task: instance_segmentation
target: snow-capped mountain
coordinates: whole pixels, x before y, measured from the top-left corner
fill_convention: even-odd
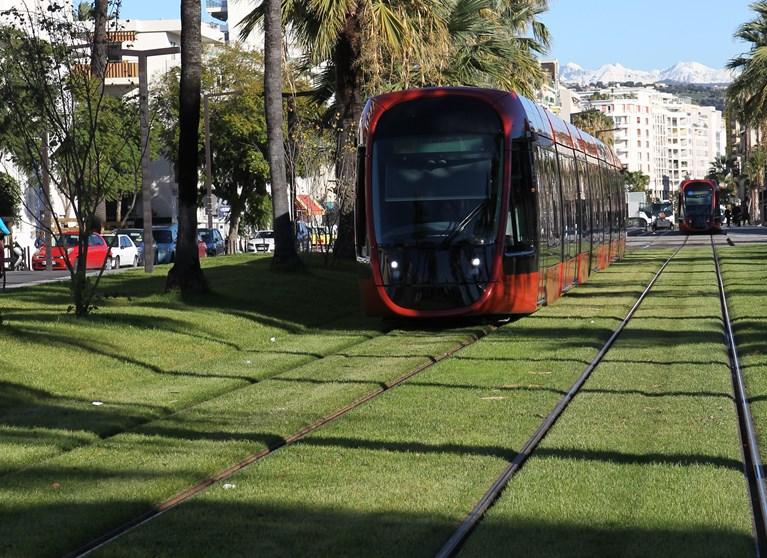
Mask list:
[[[569,63],[563,66],[560,71],[560,78],[563,82],[584,85],[600,82],[604,83],[633,81],[640,83],[671,82],[704,84],[727,83],[732,82],[732,76],[730,70],[717,70],[696,62],[680,62],[666,69],[645,71],[629,69],[619,64],[606,64],[595,70],[585,69],[574,63]]]

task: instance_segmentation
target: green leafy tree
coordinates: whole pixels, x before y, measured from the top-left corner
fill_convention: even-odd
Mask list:
[[[628,192],[645,192],[650,181],[650,177],[641,171],[627,171],[624,175],[624,179],[626,186]]]
[[[73,212],[78,231],[78,257],[74,263],[64,259],[71,276],[74,312],[78,316],[84,316],[91,310],[100,275],[92,281],[85,276],[89,237],[96,225],[96,210],[106,197],[118,189],[119,180],[113,155],[129,142],[121,141],[119,150],[105,140],[110,127],[106,122],[108,111],[104,93],[104,72],[97,73],[81,59],[80,50],[84,40],[82,28],[72,21],[63,2],[52,2],[47,8],[11,9],[4,13],[10,24],[0,29],[0,97],[0,124],[6,132],[0,132],[1,148],[10,154],[15,164],[35,177],[39,183],[49,181],[53,187],[51,191],[42,188],[38,190],[40,201],[53,220],[39,220],[38,225],[53,235],[60,235],[65,224],[56,212],[56,198],[60,197]],[[119,6],[119,2],[110,2],[112,14]],[[51,155],[47,160],[40,154],[49,151]],[[9,141],[8,130],[16,135]]]
[[[0,217],[14,219],[18,217],[21,200],[21,191],[18,183],[13,177],[6,173],[0,171]]]
[[[202,72],[202,91],[208,95],[213,194],[230,205],[228,245],[232,251],[236,245],[240,227],[240,220],[250,212],[250,203],[266,195],[270,175],[267,157],[267,130],[264,112],[264,60],[260,52],[246,50],[236,45],[218,48],[205,56]],[[317,128],[321,115],[321,109],[308,98],[296,98],[290,113],[294,123],[290,133],[294,140],[289,163],[297,175],[302,176],[318,171],[319,161],[317,155],[320,132]],[[178,142],[178,68],[162,77],[155,98],[155,106],[165,155],[175,162]],[[204,135],[201,129],[198,147],[201,163],[204,150]],[[305,82],[293,80],[295,88],[305,88]],[[258,206],[252,211],[259,214]],[[265,225],[273,221],[271,216]]]
[[[271,229],[273,213],[271,199],[266,193],[252,192],[247,202],[246,209],[242,217],[242,226],[251,234],[258,230]]]
[[[535,53],[546,50],[548,38],[545,26],[536,18],[547,6],[546,0],[423,0],[419,2],[372,0],[321,0],[309,3],[286,0],[282,5],[282,23],[288,25],[307,55],[309,65],[326,68],[318,89],[335,100],[333,125],[338,130],[335,162],[337,197],[340,209],[339,237],[336,243],[336,255],[348,258],[354,257],[353,230],[355,135],[365,95],[393,87],[440,84],[497,86],[519,89],[521,93],[530,93],[544,81],[543,73],[535,58]],[[265,3],[261,3],[245,20],[244,34],[248,34],[263,19]],[[526,36],[531,28],[534,37]]]

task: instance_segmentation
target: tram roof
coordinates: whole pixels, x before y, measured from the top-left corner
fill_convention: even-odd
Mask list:
[[[520,137],[529,131],[546,137],[560,145],[602,160],[613,166],[620,167],[621,163],[613,150],[599,140],[556,115],[546,108],[517,93],[485,88],[461,87],[439,87],[435,88],[415,89],[384,94],[370,99],[363,114],[363,123],[369,120],[371,107],[388,108],[401,101],[429,97],[437,97],[454,93],[485,99],[500,110],[502,114],[507,115],[511,118],[511,137]]]

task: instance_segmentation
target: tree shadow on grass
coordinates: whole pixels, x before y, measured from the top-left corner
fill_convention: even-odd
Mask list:
[[[348,556],[420,558],[434,556],[463,518],[457,511],[435,513],[398,510],[358,511],[346,509],[344,505],[324,506],[310,503],[264,502],[231,497],[212,500],[192,500],[105,547],[101,553],[124,558],[143,558],[147,556],[182,556],[193,558],[262,556],[277,557],[310,556]],[[460,556],[524,556],[528,558],[591,558],[598,556],[642,557],[647,556],[695,558],[708,557],[727,558],[754,555],[754,542],[751,536],[716,526],[653,528],[602,524],[585,519],[581,522],[530,519],[525,513],[522,518],[491,518],[472,535]],[[50,539],[33,541],[39,531],[24,532],[0,542],[0,552],[7,557],[36,556],[59,556],[72,551],[87,540],[87,534],[103,531],[111,515],[109,503],[58,504],[50,503],[42,510],[46,516],[63,518],[57,523],[40,525]],[[83,529],[84,520],[93,520],[91,529]]]

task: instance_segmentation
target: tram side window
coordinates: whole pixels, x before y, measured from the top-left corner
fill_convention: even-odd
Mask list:
[[[539,210],[540,220],[539,224],[541,248],[540,252],[546,260],[542,265],[547,267],[553,265],[561,260],[561,250],[559,185],[557,163],[555,157],[555,153],[549,150],[537,147],[535,152],[536,158],[536,168],[538,173],[539,195]]]
[[[597,163],[588,163],[588,169],[590,176],[593,226],[592,230],[595,242],[601,242],[604,228],[603,217],[604,201],[602,184]]]
[[[563,210],[565,233],[565,238],[569,240],[566,246],[566,257],[571,258],[577,254],[577,237],[578,233],[576,220],[577,184],[575,173],[575,161],[573,157],[562,154],[560,154],[559,159],[562,182]]]
[[[589,179],[585,160],[578,160],[577,164],[579,193],[578,201],[579,207],[579,212],[578,217],[582,238],[590,239],[592,224],[592,216],[590,190]]]
[[[506,244],[506,250],[516,252],[531,250],[535,248],[536,241],[535,228],[535,212],[534,199],[535,185],[533,181],[530,165],[530,152],[524,144],[515,143],[512,150],[511,173],[511,182],[509,206],[509,213],[507,217]]]

